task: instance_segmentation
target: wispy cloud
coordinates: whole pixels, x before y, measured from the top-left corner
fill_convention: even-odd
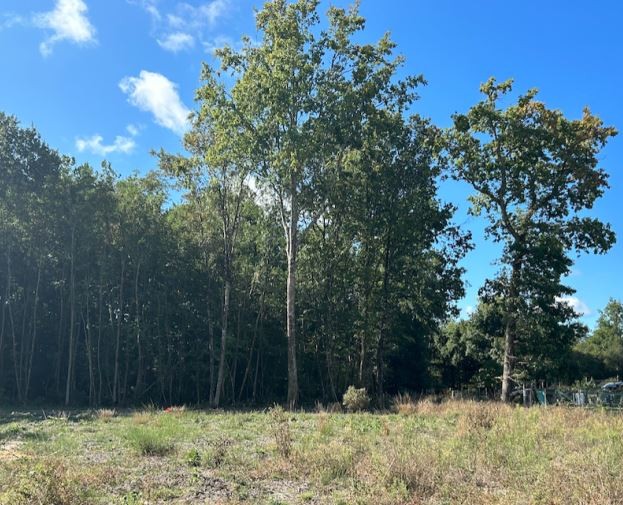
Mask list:
[[[128,3],[135,5],[139,5],[141,7],[149,14],[153,21],[160,21],[162,17],[160,12],[157,6],[157,0],[128,0]]]
[[[131,136],[135,137],[139,135],[141,128],[142,130],[141,126],[138,126],[133,124],[129,124],[126,126],[126,130]]]
[[[574,309],[577,314],[581,316],[587,316],[592,314],[592,311],[588,305],[583,301],[577,297],[573,296],[566,296],[562,297],[556,297],[556,301],[567,305]]]
[[[152,114],[156,123],[171,130],[180,136],[188,129],[188,118],[190,111],[182,102],[177,91],[177,85],[161,74],[142,70],[138,77],[125,77],[119,84],[120,89],[128,96],[128,100],[132,105]]]
[[[226,36],[216,36],[215,38],[207,41],[203,41],[203,47],[206,53],[214,54],[216,50],[224,47],[225,46],[232,46],[232,47],[236,45],[230,37]]]
[[[230,0],[213,0],[195,7],[187,3],[179,3],[177,9],[179,18],[189,27],[202,28],[206,26],[210,27],[214,27],[216,23],[228,13],[230,8]]]
[[[88,8],[83,0],[57,0],[53,10],[46,12],[38,13],[33,16],[33,21],[36,26],[43,29],[52,31],[52,34],[39,44],[42,55],[47,56],[51,54],[56,43],[64,40],[80,44],[96,43],[96,30],[87,17]]]
[[[98,134],[89,137],[76,139],[76,147],[79,152],[87,151],[100,156],[106,156],[112,153],[122,153],[127,154],[133,151],[137,143],[132,138],[121,136],[116,136],[113,143],[107,145],[103,143],[103,137]]]
[[[27,25],[28,23],[24,17],[17,14],[11,13],[4,13],[0,15],[0,30],[7,29],[11,28],[15,26]]]
[[[206,32],[213,31],[221,20],[231,13],[232,5],[231,0],[213,0],[196,5],[185,2],[179,2],[172,11],[163,13],[158,6],[157,0],[127,0],[132,4],[141,6],[149,15],[152,21],[152,34],[163,49],[175,53],[193,48],[197,40],[202,41],[208,37]]]
[[[187,33],[183,32],[175,32],[165,36],[164,39],[157,39],[158,44],[163,48],[169,51],[176,53],[183,50],[191,49],[195,45],[195,40],[193,36]]]

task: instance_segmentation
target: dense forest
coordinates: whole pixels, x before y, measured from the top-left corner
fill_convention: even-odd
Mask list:
[[[349,385],[364,386],[382,408],[389,394],[468,386],[500,391],[506,401],[515,383],[536,380],[572,382],[587,375],[598,379],[623,373],[623,305],[612,299],[591,334],[563,298],[574,292],[564,282],[577,252],[605,253],[615,243],[614,231],[587,212],[608,187],[608,174],[598,166],[599,151],[616,132],[587,111],[574,121],[540,103],[535,90],[514,96],[511,81],[482,84],[482,101],[454,119],[454,127],[444,130],[417,114],[417,88],[426,84],[422,76],[403,76],[405,63],[388,36],[375,43],[362,43],[365,22],[356,10],[331,9],[322,17],[315,0],[273,0],[256,14],[259,40],[244,39],[240,47],[218,50],[219,67],[204,64],[194,110],[179,154],[157,151],[158,171],[121,178],[107,162],[98,168],[80,164],[49,147],[34,128],[22,127],[16,117],[0,113],[0,395],[3,401],[103,405],[200,403],[218,406],[285,401],[290,405],[338,401]],[[472,186],[471,211],[487,220],[487,238],[502,245],[498,274],[481,286],[479,306],[466,320],[458,320],[457,302],[464,295],[462,259],[473,247],[470,234],[453,221],[457,202],[442,202],[438,188],[450,177]]]

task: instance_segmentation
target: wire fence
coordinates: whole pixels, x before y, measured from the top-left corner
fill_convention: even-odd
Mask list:
[[[603,408],[623,410],[623,388],[612,390],[597,387],[593,388],[550,387],[542,388],[530,386],[524,386],[514,391],[511,395],[511,401],[526,406],[564,406],[590,408]],[[488,389],[465,388],[460,390],[450,390],[444,395],[446,398],[479,401],[494,401],[500,399],[500,391]]]

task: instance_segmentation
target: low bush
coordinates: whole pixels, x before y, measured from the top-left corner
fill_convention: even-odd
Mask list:
[[[370,400],[365,388],[356,388],[351,385],[344,394],[342,403],[348,412],[356,412],[365,410],[369,407]]]
[[[290,428],[290,423],[287,412],[280,406],[276,405],[269,410],[269,423],[276,445],[278,453],[285,459],[289,459],[292,453],[293,439]]]
[[[168,434],[156,428],[146,427],[132,427],[128,432],[128,439],[131,445],[136,449],[139,454],[147,456],[165,456],[173,451],[174,445]]]

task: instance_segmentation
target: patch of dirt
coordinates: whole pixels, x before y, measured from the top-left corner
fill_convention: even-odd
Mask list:
[[[12,461],[19,458],[25,454],[19,450],[21,446],[22,446],[24,442],[17,440],[11,440],[1,445],[0,446],[0,461]]]
[[[229,484],[222,479],[208,473],[204,473],[198,476],[200,481],[192,499],[189,503],[224,503],[230,499],[232,494]]]
[[[286,480],[274,480],[272,481],[265,481],[261,483],[264,492],[274,500],[279,502],[292,503],[296,502],[302,494],[309,490],[309,486],[302,482]]]

